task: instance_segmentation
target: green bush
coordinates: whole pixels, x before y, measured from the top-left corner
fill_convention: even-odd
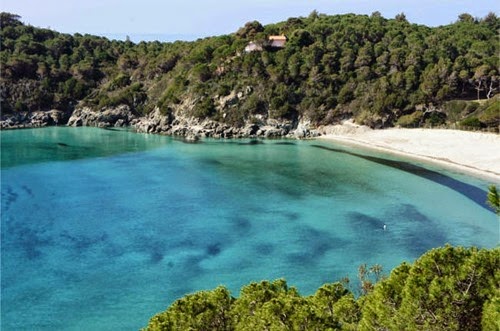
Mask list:
[[[219,287],[211,291],[204,291],[195,293],[178,300],[166,311],[153,317],[150,321],[146,330],[218,330],[222,331],[227,330],[234,330],[231,326],[231,320],[228,316],[231,304],[234,300],[227,289],[223,287]]]
[[[27,105],[23,102],[21,100],[17,100],[14,108],[16,112],[27,112],[29,110]]]
[[[266,104],[263,100],[261,100],[257,94],[258,93],[254,93],[249,96],[248,96],[240,107],[243,111],[244,113],[249,114],[265,114],[267,113],[267,109]]]
[[[357,298],[340,282],[324,284],[311,296],[301,296],[296,288],[288,286],[285,280],[254,282],[242,287],[239,298],[233,298],[226,288],[219,287],[212,291],[203,291],[188,295],[176,301],[167,309],[151,318],[145,330],[330,330],[436,330],[444,331],[473,330],[496,330],[498,325],[500,294],[498,288],[500,257],[500,249],[483,249],[446,246],[428,251],[412,264],[404,263],[394,269],[388,277],[384,277],[365,294]],[[376,274],[379,268],[364,266],[364,272]]]
[[[293,118],[295,112],[294,108],[290,105],[286,103],[282,103],[282,105],[280,106],[276,106],[276,104],[280,104],[276,102],[275,107],[276,108],[270,108],[269,115],[271,118],[278,119],[289,119]],[[271,107],[273,107],[272,104]]]
[[[197,63],[192,70],[192,74],[195,80],[197,80],[201,82],[205,82],[209,80],[211,77],[211,72],[209,68],[206,64],[202,63]]]
[[[470,114],[474,112],[478,109],[479,105],[479,103],[475,102],[468,102],[465,107],[463,111],[464,114]]]
[[[109,91],[111,91],[128,86],[130,83],[130,77],[128,74],[124,73],[121,73],[117,75],[110,84],[109,87]]]
[[[468,102],[461,100],[452,100],[443,104],[443,108],[446,113],[448,118],[453,122],[456,122],[462,119],[463,115],[462,114],[466,111],[465,110],[468,106]]]
[[[396,125],[403,127],[410,128],[414,128],[419,126],[423,116],[423,112],[421,111],[416,111],[410,114],[401,116],[398,120],[397,119]]]
[[[213,100],[209,97],[205,97],[205,98],[198,102],[197,102],[192,111],[192,116],[197,118],[200,119],[209,118],[213,116],[216,112],[216,109]]]
[[[463,120],[459,123],[460,126],[471,129],[480,129],[482,125],[481,124],[480,120],[476,117],[470,117]]]
[[[485,104],[485,108],[478,116],[479,120],[488,127],[492,127],[498,129],[500,125],[500,98],[496,98],[495,100],[492,100]]]
[[[446,115],[444,113],[438,112],[432,112],[429,116],[425,121],[425,124],[432,127],[439,126],[444,124],[446,119]]]

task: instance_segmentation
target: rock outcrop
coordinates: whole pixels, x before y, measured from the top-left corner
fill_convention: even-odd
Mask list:
[[[64,125],[68,122],[69,114],[61,110],[53,109],[54,110],[46,111],[22,112],[12,114],[2,115],[0,119],[0,129],[6,129],[31,128],[51,126],[60,125]]]
[[[295,123],[291,121],[268,119],[263,119],[257,122],[250,122],[241,127],[234,127],[227,124],[207,119],[201,120],[191,117],[178,116],[174,118],[171,116],[165,116],[161,114],[158,108],[147,116],[132,121],[131,125],[136,131],[146,133],[154,133],[187,137],[193,140],[199,138],[249,138],[254,137],[277,138],[283,137],[306,138],[313,137],[319,135],[315,130],[310,129],[310,122],[301,122]]]
[[[185,137],[192,142],[202,138],[252,138],[256,137],[269,138],[279,138],[283,137],[303,139],[318,136],[318,131],[311,129],[311,122],[269,119],[262,115],[258,115],[240,127],[231,126],[228,124],[208,119],[200,119],[184,115],[188,113],[183,109],[177,111],[177,115],[171,114],[165,115],[157,108],[146,116],[138,117],[133,112],[128,105],[122,105],[117,107],[104,109],[97,111],[89,107],[78,107],[70,114],[57,110],[42,112],[19,113],[1,117],[0,125],[1,129],[40,127],[56,125],[66,125],[75,127],[82,126],[109,127],[121,127],[130,126],[138,132],[180,136]],[[234,107],[235,100],[244,97],[241,93],[228,96],[220,100],[222,108]]]
[[[84,126],[107,127],[118,127],[129,126],[132,120],[136,118],[128,105],[121,105],[114,108],[107,108],[100,111],[95,111],[89,107],[80,107],[75,109],[68,121],[68,126]]]

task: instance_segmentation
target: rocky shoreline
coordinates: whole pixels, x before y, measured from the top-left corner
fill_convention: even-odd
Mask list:
[[[316,137],[320,134],[311,128],[308,122],[279,121],[271,119],[261,120],[256,123],[247,123],[241,127],[236,127],[223,123],[207,119],[201,120],[195,118],[179,116],[169,121],[169,117],[161,115],[157,108],[156,110],[146,117],[142,117],[131,121],[131,125],[138,132],[163,134],[167,135],[182,136],[190,139],[207,138],[243,138],[260,137],[269,138],[292,137],[301,139],[304,138]]]
[[[62,125],[66,125],[70,116],[68,113],[60,110],[53,109],[49,111],[22,112],[14,114],[10,114],[6,115],[2,114],[0,118],[0,129],[3,130],[10,129],[33,128],[52,126]]]
[[[259,118],[251,123],[246,123],[241,127],[236,127],[223,123],[206,119],[200,120],[193,117],[177,116],[165,116],[157,109],[145,116],[137,116],[127,105],[104,109],[100,111],[95,111],[88,107],[77,107],[72,113],[64,112],[60,110],[41,111],[4,115],[0,119],[0,130],[10,129],[33,128],[63,125],[76,127],[80,126],[103,127],[132,127],[136,132],[179,136],[184,137],[188,140],[197,140],[201,138],[219,138],[223,139],[236,138],[295,138],[302,139],[316,137],[320,135],[318,131],[311,128],[310,121],[294,121]]]

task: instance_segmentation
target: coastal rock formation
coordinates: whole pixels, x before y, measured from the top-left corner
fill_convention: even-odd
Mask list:
[[[179,104],[173,105],[165,115],[158,106],[146,116],[132,120],[130,124],[136,131],[146,133],[155,133],[187,137],[191,142],[203,137],[220,138],[248,138],[253,137],[278,138],[285,137],[302,139],[317,136],[317,132],[313,130],[311,122],[303,119],[288,120],[284,119],[271,119],[263,114],[255,114],[249,119],[238,121],[238,124],[231,125],[227,118],[232,112],[236,112],[253,92],[252,86],[247,86],[239,90],[233,90],[225,96],[216,95],[202,98],[190,97],[183,99]],[[195,115],[197,105],[207,101],[213,105],[222,118],[221,122],[206,117],[201,119]]]
[[[284,120],[279,121],[272,119],[262,120],[257,123],[253,122],[248,122],[240,127],[236,127],[223,123],[207,119],[201,120],[193,117],[166,115],[162,115],[159,109],[157,108],[147,116],[132,120],[130,124],[136,131],[146,133],[155,133],[187,137],[194,139],[206,137],[217,138],[245,138],[254,137],[277,138],[283,137],[296,138],[307,138],[320,135],[317,131],[310,129],[310,122],[296,122]]]
[[[64,125],[68,122],[69,114],[61,110],[53,109],[49,111],[22,112],[6,115],[2,115],[0,119],[0,128],[3,129],[32,128],[49,126],[60,125]]]
[[[285,137],[289,138],[306,139],[320,135],[319,131],[312,129],[311,121],[303,120],[298,121],[267,119],[262,116],[254,118],[252,122],[249,121],[238,127],[208,119],[199,119],[181,114],[175,115],[171,114],[163,115],[158,107],[147,116],[137,117],[127,105],[120,106],[97,111],[89,107],[77,107],[71,114],[58,110],[17,113],[2,117],[0,121],[0,129],[29,128],[62,125],[74,126],[119,127],[131,126],[138,132],[180,136],[189,138],[193,141],[203,137],[220,138],[248,138],[252,137],[273,138]],[[230,98],[225,101],[227,105],[231,103]]]
[[[136,118],[128,105],[121,105],[113,108],[107,108],[101,111],[96,111],[88,107],[76,108],[72,114],[68,121],[68,126],[86,126],[107,127],[118,126],[116,127],[129,126],[132,120]]]

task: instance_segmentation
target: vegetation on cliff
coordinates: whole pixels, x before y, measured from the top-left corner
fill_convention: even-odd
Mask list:
[[[356,298],[344,283],[325,284],[310,296],[301,296],[295,288],[289,287],[283,279],[269,282],[252,283],[243,287],[238,298],[234,298],[227,289],[221,286],[214,290],[198,292],[184,297],[174,302],[167,310],[152,317],[145,330],[427,330],[498,330],[500,318],[500,249],[485,250],[447,246],[429,251],[412,264],[403,263],[392,271],[390,275],[373,285],[368,278],[380,276],[380,268],[360,267],[360,278],[364,294]]]
[[[369,16],[352,14],[332,16],[312,12],[308,17],[291,18],[284,22],[263,26],[258,22],[249,22],[233,34],[201,39],[194,42],[175,42],[171,43],[118,41],[89,35],[70,35],[22,24],[18,15],[1,13],[0,55],[1,75],[1,107],[4,114],[26,111],[57,109],[71,110],[79,103],[98,109],[127,104],[138,114],[150,113],[156,106],[171,119],[177,114],[211,119],[235,126],[270,118],[289,119],[307,118],[316,124],[327,124],[352,116],[359,123],[377,127],[399,124],[403,126],[439,125],[447,121],[467,127],[498,127],[500,101],[496,97],[499,79],[498,38],[500,20],[493,12],[480,20],[463,13],[454,24],[432,28],[408,22],[403,13],[389,20],[376,12]],[[287,40],[283,48],[264,47],[261,51],[244,52],[250,41],[265,45],[270,35],[286,35]],[[246,96],[221,103],[220,99],[241,92]],[[470,102],[478,99],[490,99],[481,103]],[[433,112],[436,107],[445,112]]]

